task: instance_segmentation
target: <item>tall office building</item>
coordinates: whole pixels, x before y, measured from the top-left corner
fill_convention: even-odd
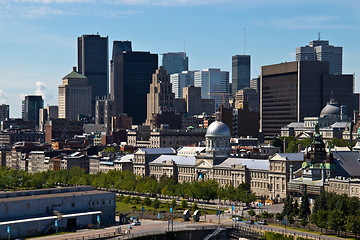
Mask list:
[[[251,61],[250,55],[234,55],[236,56],[232,56],[232,94],[235,98],[237,91],[250,86],[250,59]]]
[[[87,116],[91,115],[92,106],[91,101],[92,97],[92,87],[88,84],[88,80],[84,75],[80,74],[76,71],[76,67],[74,67],[72,72],[62,78],[63,84],[58,86],[59,97],[58,114],[58,118],[64,118],[72,120],[78,120],[78,116],[81,115]]]
[[[183,71],[180,73],[175,73],[170,75],[170,81],[172,84],[172,92],[176,93],[175,94],[175,98],[182,98],[183,94],[183,88],[186,87],[193,86],[194,84],[194,71]]]
[[[298,47],[296,50],[296,61],[325,61],[329,62],[329,74],[342,74],[342,47],[337,47],[330,45],[328,40],[320,40],[320,38],[317,40],[311,41],[310,44],[303,47]]]
[[[111,96],[115,102],[115,115],[119,115],[121,113],[125,113],[132,118],[134,124],[142,124],[146,120],[147,110],[147,94],[149,91],[152,80],[152,75],[156,70],[158,66],[158,55],[148,52],[126,51],[120,51],[122,50],[130,50],[125,43],[125,45],[120,43],[122,49],[113,53],[111,64]]]
[[[39,130],[40,132],[44,132],[45,130],[45,126],[46,122],[53,119],[57,119],[58,117],[58,106],[48,106],[39,110]]]
[[[250,88],[251,88],[257,91],[258,92],[260,92],[260,75],[259,77],[251,79],[250,82]]]
[[[162,65],[168,74],[179,73],[180,73],[183,71],[188,71],[188,57],[187,57],[185,52],[171,52],[167,53],[164,53],[162,59]]]
[[[293,122],[299,122],[303,121],[304,117],[318,117],[322,109],[331,98],[335,98],[341,105],[346,105],[351,112],[353,108],[353,75],[335,75],[329,74],[329,63],[317,61],[298,61],[265,66],[262,67],[260,97],[260,124],[261,132],[266,136],[279,136],[282,127]]]
[[[205,69],[201,71],[196,71],[194,75],[195,87],[201,87],[201,95],[203,99],[215,99],[215,109],[219,108],[224,102],[226,108],[229,104],[229,72],[225,71],[221,71],[220,69]]]
[[[93,116],[95,115],[95,106],[97,98],[101,98],[109,94],[108,71],[109,73],[108,61],[109,63],[108,54],[108,37],[102,37],[99,35],[83,35],[80,37],[78,37],[78,73],[83,75],[87,77],[88,83],[92,88],[92,100],[91,98],[92,109],[91,115]]]
[[[256,112],[260,112],[260,107],[259,92],[252,88],[247,87],[237,91],[236,96],[236,100],[235,102],[236,108],[240,109],[247,108],[250,110],[248,111]]]
[[[161,113],[166,112],[175,112],[175,95],[172,91],[172,85],[170,81],[170,77],[161,65],[152,76],[152,82],[150,85],[150,90],[147,96],[147,116],[146,125],[153,126],[152,120],[153,118],[153,114]]]
[[[116,56],[123,54],[125,52],[132,52],[132,48],[131,41],[114,41],[113,44],[112,58],[110,62],[110,94],[112,99],[114,99],[115,103],[115,115],[118,115],[124,111],[123,108],[123,104],[122,100],[123,96],[123,86],[119,79],[122,72],[120,70],[121,65],[119,65],[119,61],[120,57],[116,58]],[[115,70],[115,63],[117,67]]]
[[[0,121],[6,121],[4,120],[9,119],[9,105],[5,104],[1,104],[0,107]]]
[[[98,124],[104,124],[106,131],[110,131],[111,129],[111,120],[115,115],[115,101],[112,99],[106,98],[102,98],[104,99],[97,99],[96,102],[96,106],[95,123]]]
[[[33,121],[36,126],[38,126],[39,122],[39,109],[43,108],[44,102],[42,98],[42,96],[34,95],[27,95],[29,96],[25,96],[25,100],[23,101],[22,102],[22,118],[27,121]]]

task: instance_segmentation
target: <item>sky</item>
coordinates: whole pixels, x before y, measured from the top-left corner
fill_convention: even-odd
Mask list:
[[[323,40],[329,40],[331,45],[343,46],[343,73],[355,74],[355,92],[360,92],[359,78],[360,74],[360,1],[355,0],[195,0],[0,0],[0,74],[0,103],[10,104],[10,117],[21,117],[21,103],[25,95],[42,94],[46,105],[58,105],[58,85],[62,84],[62,78],[72,71],[72,67],[77,65],[77,37],[83,34],[97,34],[109,37],[109,58],[113,40],[130,40],[134,51],[148,51],[155,53],[186,51],[189,58],[189,70],[199,70],[209,68],[219,68],[226,71],[231,71],[231,56],[239,54],[251,54],[251,74],[253,78],[260,74],[261,66],[295,60],[296,47],[307,45],[312,40],[317,40],[319,31]]]

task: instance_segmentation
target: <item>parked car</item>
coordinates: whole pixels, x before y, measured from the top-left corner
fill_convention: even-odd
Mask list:
[[[231,220],[236,221],[241,221],[241,217],[235,217]]]
[[[267,220],[262,220],[258,221],[258,224],[261,225],[267,225]]]
[[[135,221],[131,224],[134,226],[142,225],[141,224],[141,222],[139,221]]]

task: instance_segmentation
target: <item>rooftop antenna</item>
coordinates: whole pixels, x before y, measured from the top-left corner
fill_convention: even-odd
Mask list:
[[[246,30],[244,27],[244,54],[245,56],[246,44]]]
[[[321,39],[320,34],[322,33],[318,32],[318,40],[320,40]]]

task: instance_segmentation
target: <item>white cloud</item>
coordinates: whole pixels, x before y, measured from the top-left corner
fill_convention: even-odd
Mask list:
[[[36,83],[36,89],[34,93],[36,95],[42,95],[44,98],[46,90],[47,86],[45,83],[38,81]]]

